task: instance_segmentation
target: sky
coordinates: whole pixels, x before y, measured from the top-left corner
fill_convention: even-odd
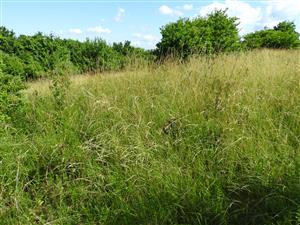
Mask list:
[[[177,0],[114,0],[110,1],[106,0],[0,0],[0,24],[12,30],[17,34],[27,34],[31,35],[40,31],[46,34],[53,34],[65,38],[70,38],[83,41],[87,38],[93,39],[97,37],[105,40],[109,43],[118,42],[122,42],[129,39],[134,46],[150,49],[155,48],[155,44],[160,41],[160,28],[167,23],[173,22],[181,17],[192,18],[199,16],[204,16],[215,9],[228,9],[229,16],[235,16],[240,18],[239,30],[241,35],[261,29],[265,27],[272,27],[284,20],[295,21],[297,32],[300,32],[300,0],[266,0],[262,1],[254,0],[218,0],[214,1],[204,0],[195,0],[191,1]]]

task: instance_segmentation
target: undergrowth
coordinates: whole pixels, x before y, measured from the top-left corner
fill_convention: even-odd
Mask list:
[[[146,68],[139,70],[89,77],[76,82],[63,77],[51,81],[51,86],[46,92],[42,84],[36,86],[36,90],[26,93],[26,111],[19,126],[11,126],[0,138],[0,224],[250,224],[298,224],[300,217],[300,99],[299,51],[254,51],[254,52],[223,55],[213,58],[193,58],[186,64],[170,62],[157,68]]]

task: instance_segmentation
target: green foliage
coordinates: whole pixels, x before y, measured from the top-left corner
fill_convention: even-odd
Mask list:
[[[210,33],[209,39],[211,43],[211,48],[212,48],[211,52],[215,53],[222,52],[237,50],[239,46],[238,25],[238,18],[234,17],[229,17],[226,13],[227,10],[223,11],[215,11],[208,15],[207,20],[207,26],[209,27]]]
[[[119,73],[103,76],[77,76],[68,81],[68,76],[63,76],[55,69],[49,91],[47,82],[40,80],[30,84],[37,88],[35,92],[25,92],[28,106],[23,118],[27,121],[23,127],[0,135],[0,224],[120,224],[124,225],[139,224],[190,224],[252,225],[256,224],[279,225],[296,225],[300,217],[300,182],[299,178],[300,134],[300,101],[298,51],[284,51],[265,50],[242,53],[222,54],[215,57],[194,57],[184,65],[175,61],[154,70],[147,67],[134,72],[126,70]]]
[[[22,90],[26,87],[25,86],[23,82],[19,76],[8,75],[2,71],[3,65],[1,57],[0,59],[0,129],[1,131],[4,127],[3,125],[7,123],[12,122],[17,119],[17,118],[23,110],[23,103],[22,96],[20,92]]]
[[[15,38],[15,33],[2,26],[0,26],[0,51],[6,52],[11,54],[14,53],[14,48],[15,42],[16,36]]]
[[[200,54],[198,53],[213,54],[223,52],[232,51],[238,49],[239,41],[237,25],[237,18],[227,16],[226,11],[219,10],[211,13],[205,18],[199,17],[195,19],[179,19],[177,22],[168,24],[161,28],[161,32],[162,38],[161,42],[157,44],[157,54],[160,56],[166,56],[170,54],[174,54],[182,58],[185,58],[192,54]]]
[[[77,73],[92,72],[112,70],[118,70],[123,68],[130,62],[132,62],[131,58],[139,57],[145,60],[150,60],[149,53],[141,49],[135,48],[128,41],[124,43],[115,43],[111,46],[101,39],[87,40],[83,42],[67,39],[63,40],[52,35],[45,35],[40,32],[32,36],[20,35],[17,38],[13,32],[4,27],[0,27],[0,50],[2,50],[4,55],[4,65],[3,69],[5,72],[14,76],[20,76],[28,80],[51,75],[54,69],[57,70],[59,67],[59,73],[71,74]]]
[[[284,21],[282,22],[281,22],[277,25],[274,27],[274,30],[285,32],[291,33],[295,33],[296,31],[296,24],[295,26],[294,22]]]
[[[297,221],[296,221],[299,225],[300,223],[300,206],[297,211],[296,217]]]
[[[24,77],[25,75],[25,66],[23,62],[18,57],[14,55],[10,55],[2,53],[2,58],[3,62],[5,62],[2,67],[2,71],[6,74],[8,74],[14,76]]]
[[[276,26],[272,29],[267,29],[259,31],[245,35],[243,43],[246,47],[251,49],[256,48],[263,48],[286,49],[290,49],[298,47],[300,43],[299,40],[299,35],[296,31],[295,23],[291,22],[283,21],[285,22],[281,22]]]
[[[132,54],[135,49],[136,48],[132,47],[130,41],[125,41],[124,44],[122,42],[118,43],[113,43],[113,46],[112,46],[114,50],[125,56],[127,56],[131,54]]]
[[[143,49],[133,47],[130,42],[107,44],[104,40],[97,38],[93,40],[88,39],[84,42],[68,39],[62,39],[51,34],[47,36],[40,32],[32,36],[23,35],[17,36],[11,31],[4,27],[0,27],[0,49],[3,53],[3,59],[4,65],[2,69],[7,74],[15,76],[19,76],[27,80],[48,76],[53,74],[53,70],[60,69],[59,73],[71,74],[90,72],[100,72],[112,70],[118,70],[126,68],[136,68],[149,65],[157,59],[161,59],[170,56],[177,56],[184,59],[194,54],[206,54],[208,55],[244,49],[263,48],[294,48],[299,46],[299,35],[295,30],[295,23],[285,21],[280,23],[272,29],[258,31],[251,34],[245,35],[242,44],[238,35],[238,18],[230,17],[226,14],[226,10],[217,10],[204,17],[200,17],[193,19],[180,19],[176,22],[168,24],[161,28],[162,39],[157,45],[156,49],[152,51],[147,51]]]
[[[113,43],[113,49],[117,52],[122,55],[121,63],[121,67],[122,69],[127,68],[132,68],[132,67],[136,68],[140,67],[147,66],[153,62],[154,60],[154,55],[151,51],[147,51],[141,48],[136,48],[132,46],[130,41],[125,41],[124,44],[121,42],[117,43]]]
[[[100,39],[96,39],[92,41],[88,40],[84,43],[83,48],[81,53],[83,58],[82,63],[83,63],[82,67],[83,67],[85,71],[102,71],[115,69],[119,69],[120,63],[121,55],[114,51],[111,47],[106,44],[106,42]]]

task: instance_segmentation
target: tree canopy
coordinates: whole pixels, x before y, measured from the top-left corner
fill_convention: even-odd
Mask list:
[[[194,19],[180,19],[176,22],[167,24],[167,25],[161,28],[162,39],[157,45],[157,54],[160,56],[165,56],[169,54],[173,54],[185,58],[191,54],[203,53],[208,54],[237,50],[239,47],[238,22],[238,18],[234,17],[230,17],[226,14],[226,10],[216,10],[208,15],[207,17],[198,17]]]
[[[258,31],[245,35],[244,40],[243,42],[246,47],[251,49],[256,48],[266,48],[285,49],[289,49],[298,47],[300,43],[299,42],[299,33],[296,32],[296,27],[294,23],[295,22],[282,21],[284,22],[281,22],[277,25],[272,28],[274,29],[266,29]]]

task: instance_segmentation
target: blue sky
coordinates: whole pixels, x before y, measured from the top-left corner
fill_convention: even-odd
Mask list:
[[[175,21],[180,17],[187,17],[192,18],[198,16],[203,16],[215,9],[223,9],[228,8],[228,12],[230,16],[236,16],[240,18],[240,33],[243,34],[265,27],[271,27],[283,20],[290,20],[295,22],[297,27],[297,31],[300,32],[300,0],[273,0],[259,1],[251,0],[247,1],[239,0],[207,1],[196,0],[192,1],[167,0],[163,1],[153,0],[121,0],[117,1],[99,0],[61,0],[2,0],[1,17],[1,23],[8,28],[13,30],[18,34],[33,34],[39,31],[47,34],[52,33],[61,37],[82,40],[89,38],[101,37],[110,43],[118,41],[130,40],[134,45],[148,49],[153,48],[160,39],[160,35],[159,28],[164,25],[170,22]]]

